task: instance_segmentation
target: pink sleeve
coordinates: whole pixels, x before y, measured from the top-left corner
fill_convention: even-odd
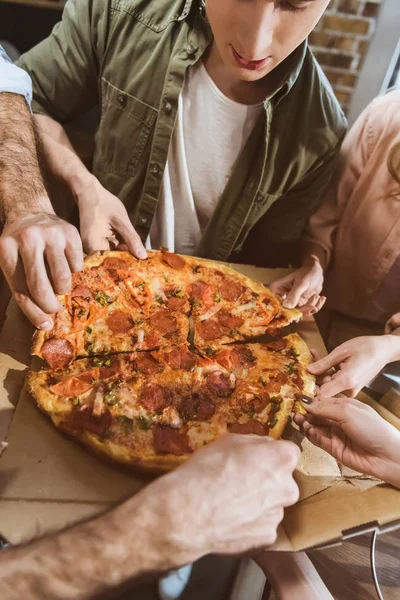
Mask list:
[[[370,155],[376,136],[373,127],[373,119],[371,119],[372,105],[366,108],[348,133],[343,143],[339,157],[339,165],[321,205],[309,219],[303,241],[319,245],[323,250],[324,258],[322,266],[325,270],[330,262],[335,239],[336,231],[344,210],[359,177]]]

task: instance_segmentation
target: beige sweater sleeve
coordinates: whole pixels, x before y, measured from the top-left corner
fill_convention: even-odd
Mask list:
[[[323,256],[322,265],[325,270],[331,261],[337,229],[347,203],[351,196],[356,183],[369,158],[376,134],[371,116],[373,112],[373,103],[362,113],[347,135],[341,148],[338,169],[333,178],[324,200],[318,210],[310,217],[303,240],[308,251],[312,253],[312,249],[316,244],[319,250],[318,255]]]

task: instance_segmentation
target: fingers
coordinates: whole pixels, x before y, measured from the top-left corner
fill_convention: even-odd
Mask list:
[[[143,245],[140,237],[135,230],[127,214],[126,213],[126,218],[116,218],[112,223],[113,228],[119,233],[128,247],[129,251],[135,256],[140,259],[147,259],[147,253]]]
[[[75,233],[68,236],[67,241],[65,248],[65,255],[72,273],[77,273],[83,270],[84,266],[82,242],[78,232],[75,228],[73,228]]]
[[[315,375],[321,375],[327,373],[331,369],[339,365],[342,361],[347,356],[342,350],[340,346],[334,349],[330,354],[311,364],[307,368],[309,372]]]
[[[47,314],[33,301],[28,292],[24,293],[15,293],[14,296],[17,303],[23,312],[29,320],[36,328],[41,330],[48,331],[52,329],[54,325],[52,318]]]
[[[305,305],[309,299],[313,292],[309,290],[309,282],[305,279],[300,279],[298,282],[294,284],[292,288],[288,294],[286,299],[283,305],[288,308],[294,308],[300,305]]]
[[[386,334],[390,334],[396,329],[400,327],[400,313],[396,313],[387,321],[385,325],[384,332]]]
[[[322,427],[316,427],[310,425],[308,429],[306,430],[305,434],[307,438],[311,443],[325,451],[329,453],[332,446],[332,442],[329,436],[329,431]]]
[[[86,234],[82,233],[82,239],[83,249],[86,254],[90,254],[97,251],[106,250],[110,250],[110,244],[108,239],[95,231],[91,231]]]
[[[20,247],[20,252],[27,284],[29,291],[33,298],[44,312],[51,314],[55,313],[61,309],[61,305],[54,292],[48,277],[44,261],[44,248],[39,238],[36,244],[28,243],[23,242]],[[16,285],[15,290],[24,293]]]
[[[55,292],[60,295],[64,295],[69,293],[71,289],[71,283],[72,281],[70,268],[63,248],[48,247],[45,251],[45,257],[49,267]]]
[[[270,290],[282,298],[286,298],[287,293],[292,287],[294,279],[294,273],[286,276],[273,282],[269,286]]]
[[[349,414],[349,408],[358,402],[352,399],[344,398],[335,398],[325,397],[322,399],[316,399],[306,407],[307,411],[314,417],[318,417],[320,419],[328,419],[335,423],[340,424],[348,420]],[[316,422],[322,423],[320,420]]]

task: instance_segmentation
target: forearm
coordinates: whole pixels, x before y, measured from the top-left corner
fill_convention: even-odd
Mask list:
[[[316,261],[321,265],[325,271],[327,267],[327,254],[323,247],[317,243],[312,241],[304,240],[301,245],[301,250],[302,266],[310,265],[312,263]]]
[[[0,597],[4,600],[40,600],[44,599],[85,600],[108,596],[142,578],[180,565],[179,561],[184,559],[178,556],[165,528],[171,525],[168,514],[160,514],[160,502],[153,505],[152,496],[145,490],[116,509],[103,516],[50,537],[44,538],[27,545],[8,550],[0,554]]]
[[[75,151],[63,127],[56,121],[49,117],[41,115],[36,115],[35,118],[42,142],[44,155],[47,167],[52,175],[64,182],[76,198],[80,193],[82,188],[89,184],[93,180],[93,176],[88,170]]]
[[[4,222],[12,219],[21,213],[44,212],[54,212],[45,189],[39,165],[34,124],[25,100],[21,95],[7,93],[0,93],[0,220]]]
[[[279,600],[297,600],[301,598],[307,598],[307,600],[334,600],[332,596],[313,565],[305,553],[271,552],[266,552],[261,554],[256,558],[259,565],[263,570],[272,586],[274,592]]]

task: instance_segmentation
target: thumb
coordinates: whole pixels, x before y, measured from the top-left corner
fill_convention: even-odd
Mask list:
[[[292,273],[280,279],[276,280],[269,284],[269,288],[271,291],[279,296],[283,296],[291,289],[293,282],[294,277]]]
[[[315,362],[310,364],[307,368],[309,372],[315,375],[319,375],[323,374],[327,372],[331,369],[335,367],[340,363],[340,359],[336,353],[333,352],[327,356],[322,358]]]

